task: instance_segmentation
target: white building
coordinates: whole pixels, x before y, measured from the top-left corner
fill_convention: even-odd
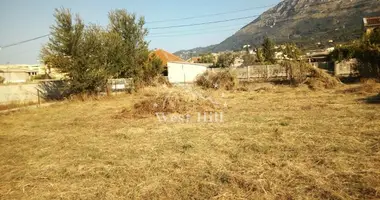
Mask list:
[[[27,65],[0,65],[0,77],[4,78],[4,83],[24,83],[30,81],[33,76],[37,75],[39,71],[38,67],[31,66]]]
[[[196,80],[197,76],[207,71],[208,67],[209,67],[213,64],[190,63],[184,62],[169,62],[167,63],[168,71],[168,78],[169,82],[174,84],[183,83],[192,83]]]

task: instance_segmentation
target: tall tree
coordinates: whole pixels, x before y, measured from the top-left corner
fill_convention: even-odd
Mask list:
[[[119,64],[117,69],[115,69],[115,72],[118,77],[122,77],[126,78],[133,77],[138,77],[142,76],[142,67],[145,63],[149,56],[148,51],[148,43],[144,39],[148,32],[144,27],[145,21],[143,17],[137,18],[135,14],[130,14],[125,10],[120,9],[109,12],[109,19],[110,23],[109,28],[111,34],[118,35],[120,40],[120,46],[116,47],[121,49],[121,51],[114,51],[118,59],[115,62]]]
[[[82,20],[77,14],[74,19],[70,9],[61,8],[55,10],[54,16],[56,20],[56,24],[51,27],[51,36],[47,45],[42,48],[41,55],[43,61],[50,67],[58,69],[61,73],[65,74],[65,79],[69,81],[68,88],[70,94],[85,93],[94,93],[98,92],[100,87],[104,84],[107,76],[101,68],[105,66],[98,62],[98,56],[101,49],[101,43],[98,36],[101,29],[93,27],[86,29]]]
[[[137,19],[135,14],[130,14],[123,10],[116,10],[109,13],[109,17],[110,23],[107,29],[94,25],[85,26],[78,15],[74,19],[69,9],[56,9],[55,16],[57,24],[51,27],[51,36],[47,45],[42,48],[41,53],[42,59],[49,68],[56,68],[65,74],[65,78],[69,84],[69,94],[82,93],[96,93],[105,86],[108,78],[133,78],[148,81],[162,72],[162,64],[156,57],[150,58],[150,53],[148,49],[148,43],[143,39],[147,35],[147,31],[144,27],[144,18]]]
[[[301,50],[294,44],[285,44],[284,54],[290,59],[298,60],[300,58],[301,54]]]
[[[273,41],[270,38],[266,37],[262,45],[263,49],[263,55],[265,59],[265,61],[272,63],[274,63],[276,62],[275,57],[275,45]]]
[[[257,61],[258,63],[262,63],[266,61],[265,60],[263,53],[263,49],[262,48],[258,48],[256,52],[257,57]]]

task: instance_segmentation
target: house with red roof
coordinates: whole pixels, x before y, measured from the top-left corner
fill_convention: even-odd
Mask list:
[[[169,82],[173,83],[174,84],[180,84],[193,83],[197,77],[199,75],[207,71],[208,67],[212,65],[213,64],[207,64],[193,63],[187,62],[183,60],[179,57],[166,51],[161,49],[158,49],[153,52],[157,57],[161,59],[166,68],[166,72],[164,72],[164,75],[168,77]]]
[[[363,23],[365,32],[368,34],[372,32],[374,30],[380,28],[380,17],[369,17],[367,18],[363,18]]]

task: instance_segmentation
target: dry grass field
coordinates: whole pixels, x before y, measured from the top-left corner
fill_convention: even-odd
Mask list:
[[[293,88],[282,86],[277,86],[253,91],[209,91],[210,95],[226,104],[229,108],[223,108],[224,123],[160,123],[154,115],[135,117],[123,116],[122,113],[133,108],[134,104],[148,97],[140,93],[96,100],[69,102],[40,109],[26,110],[0,116],[0,199],[219,199],[380,199],[380,104],[366,102],[363,99],[376,94],[356,91],[354,86],[332,90],[312,91],[305,87]]]

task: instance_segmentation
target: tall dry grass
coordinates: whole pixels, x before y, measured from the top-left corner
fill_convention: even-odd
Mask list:
[[[164,124],[159,122],[155,116],[143,118],[114,118],[123,108],[134,109],[134,104],[151,97],[152,92],[141,92],[93,101],[77,101],[35,110],[26,110],[0,117],[0,199],[379,199],[380,190],[379,151],[380,113],[377,105],[358,102],[358,98],[366,97],[366,95],[325,91],[311,91],[307,88],[274,87],[271,91],[262,93],[252,92],[228,92],[220,90],[212,91],[212,95],[222,96],[229,106],[223,123]]]

